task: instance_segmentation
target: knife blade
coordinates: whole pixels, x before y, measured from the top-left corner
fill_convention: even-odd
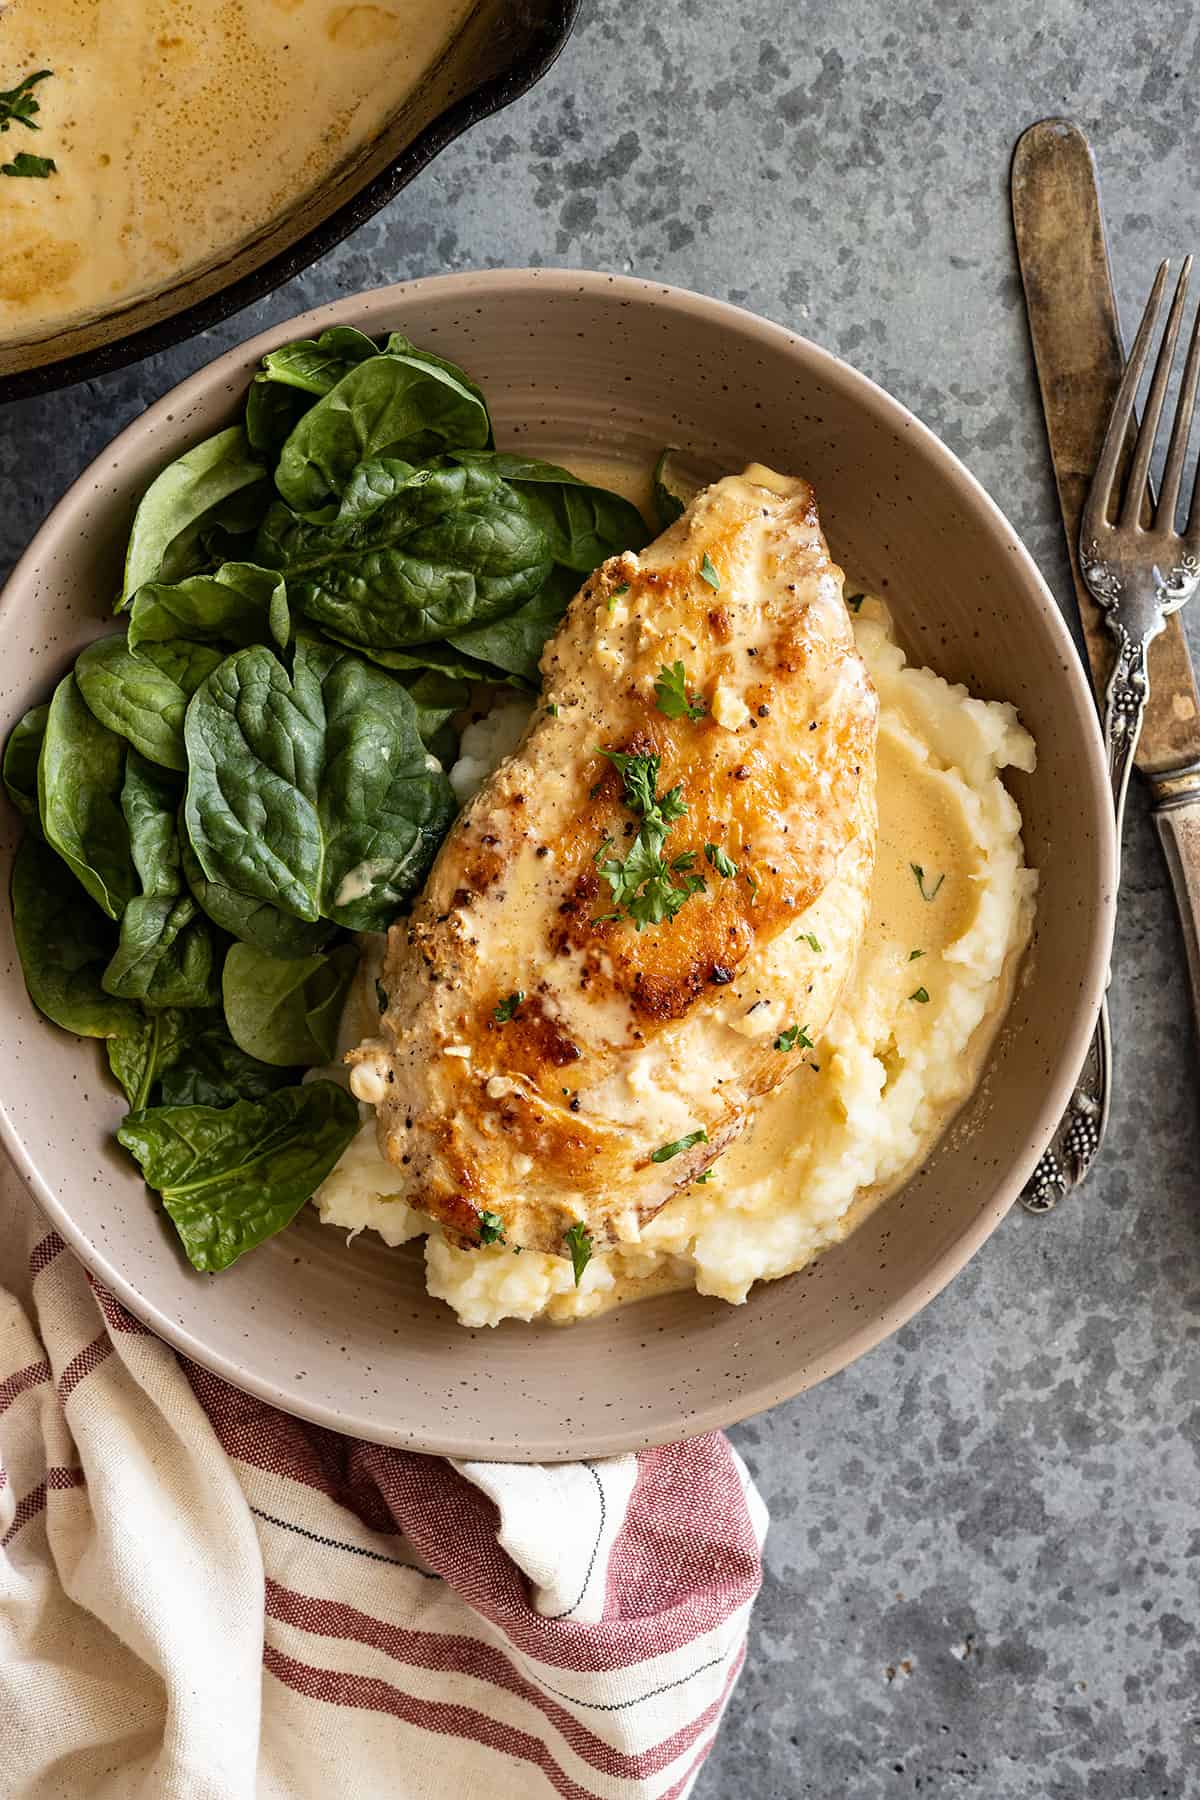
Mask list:
[[[1094,157],[1084,133],[1073,121],[1051,117],[1032,125],[1016,143],[1011,174],[1012,211],[1034,355],[1077,600],[1095,689],[1101,705],[1111,670],[1114,644],[1101,612],[1083,582],[1077,557],[1080,519],[1125,361],[1111,272]],[[1172,615],[1149,650],[1150,697],[1136,759],[1137,767],[1152,778],[1162,778],[1200,761],[1200,692],[1179,615]]]

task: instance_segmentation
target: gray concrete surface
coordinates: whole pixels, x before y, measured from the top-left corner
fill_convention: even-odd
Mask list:
[[[918,1793],[989,1800],[1129,1800],[1200,1793],[1197,1454],[1200,1437],[1200,1079],[1166,877],[1140,794],[1133,795],[1113,1000],[1121,1082],[1108,1156],[1088,1191],[1046,1220],[1013,1214],[961,1278],[910,1327],[837,1379],[735,1433],[774,1515],[749,1664],[697,1791],[702,1800],[874,1800]],[[1006,508],[1061,597],[1069,591],[1007,217],[1007,165],[1014,137],[1035,117],[1063,111],[1086,125],[1100,157],[1122,304],[1135,317],[1157,257],[1200,246],[1199,13],[1177,0],[1004,0],[976,7],[883,0],[680,0],[648,8],[627,0],[587,0],[575,40],[541,89],[457,145],[381,216],[305,277],[202,339],[92,386],[10,408],[0,416],[0,574],[67,482],[118,428],[176,379],[261,325],[347,291],[429,271],[538,262],[636,271],[733,299],[802,330],[880,380],[942,434]],[[1188,625],[1200,650],[1200,603]]]

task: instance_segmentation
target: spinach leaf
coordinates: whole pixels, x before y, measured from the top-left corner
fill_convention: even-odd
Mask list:
[[[159,1107],[129,1114],[116,1135],[138,1162],[149,1185],[158,1190],[194,1267],[206,1273],[219,1270],[290,1223],[336,1162],[359,1128],[358,1108],[348,1093],[329,1081],[282,1088],[261,1101],[241,1100],[223,1109],[200,1106]]]
[[[488,413],[487,402],[481,387],[458,365],[416,345],[401,333],[394,332],[389,335],[384,346],[384,354],[403,357],[427,364],[449,375],[471,394]],[[487,447],[491,447],[494,441],[489,413]]]
[[[476,453],[459,457],[466,467],[490,467],[517,490],[547,539],[555,564],[589,575],[605,559],[624,550],[641,550],[651,536],[639,510],[622,496],[587,483],[557,465],[497,451],[487,456]]]
[[[398,683],[342,649],[302,637],[297,641],[292,678],[268,650],[254,646],[227,658],[200,689],[188,710],[186,728],[189,768],[185,818],[190,841],[208,879],[308,920],[324,916],[353,930],[384,929],[406,898],[420,886],[456,808],[448,781],[420,740],[415,703]]]
[[[136,891],[127,826],[120,808],[126,749],[121,738],[105,728],[84,702],[73,674],[62,679],[50,703],[38,766],[39,813],[46,838],[94,900],[115,920]]]
[[[123,1089],[133,1111],[148,1106],[156,1083],[178,1058],[184,1047],[188,1030],[187,1015],[172,1008],[142,1015],[136,1030],[126,1035],[109,1038],[105,1044],[111,1071]]]
[[[555,567],[537,594],[513,612],[489,624],[454,635],[449,641],[453,648],[499,671],[499,678],[513,685],[528,684],[536,688],[540,682],[539,661],[547,639],[557,628],[579,584],[576,570],[564,567]]]
[[[653,470],[652,487],[654,511],[660,530],[664,530],[686,511],[685,501],[668,485],[668,460],[675,452],[675,446],[666,446],[661,451]]]
[[[482,401],[442,368],[410,356],[377,355],[355,365],[298,422],[281,449],[274,482],[282,499],[297,512],[328,520],[337,513],[337,501],[359,462],[394,455],[418,460],[448,448],[483,448],[489,439],[490,423]]]
[[[277,461],[279,452],[299,420],[314,402],[313,397],[297,388],[276,383],[260,371],[252,379],[247,393],[244,420],[246,434],[251,449],[273,465]]]
[[[326,330],[315,340],[298,340],[268,353],[262,358],[262,371],[255,381],[285,384],[317,398],[326,394],[357,364],[379,356],[381,351],[375,341],[353,327],[337,326]]]
[[[230,1035],[220,1007],[208,1013],[187,1015],[192,1027],[179,1055],[161,1077],[161,1104],[169,1106],[200,1105],[223,1108],[240,1099],[260,1099],[289,1082],[292,1071],[263,1063],[239,1049]]]
[[[202,532],[214,522],[228,522],[231,529],[245,529],[266,506],[268,471],[253,454],[242,426],[235,426],[210,437],[167,466],[149,487],[137,509],[127,546],[123,587],[117,610],[127,607],[137,589],[152,581],[174,582],[198,571],[205,563]]]
[[[286,649],[290,635],[290,619],[284,580],[278,572],[262,569],[251,563],[225,563],[213,573],[196,575],[174,584],[148,583],[134,594],[129,613],[128,644],[130,651],[138,651],[148,644],[185,640],[194,643],[219,643],[237,647],[273,641]]]
[[[198,686],[220,663],[223,653],[209,645],[181,640],[144,643],[138,652],[131,651],[123,634],[97,640],[78,657],[74,676],[87,706],[104,727],[130,741],[147,759],[178,772],[187,768],[182,726],[187,703]]]
[[[109,920],[91,903],[58,855],[40,839],[27,831],[14,857],[11,882],[13,931],[26,985],[37,1008],[57,1025],[80,1036],[110,1038],[134,1035],[140,1030],[140,1013],[132,1003],[107,995],[99,982],[117,935]]]
[[[37,797],[37,768],[49,710],[48,704],[42,704],[29,710],[14,726],[5,745],[2,767],[2,779],[13,805],[31,821],[32,828],[40,831]]]
[[[180,844],[184,874],[191,892],[206,915],[217,925],[234,937],[274,956],[285,958],[311,956],[326,943],[334,928],[328,920],[306,922],[261,899],[246,895],[206,876],[183,829]]]
[[[417,715],[417,727],[423,742],[428,746],[455,712],[462,710],[469,703],[470,689],[465,681],[451,677],[436,669],[427,669],[402,683],[413,699]]]
[[[353,650],[373,663],[399,673],[433,671],[469,682],[505,682],[509,679],[503,672],[458,651],[447,643],[422,643],[409,650],[376,648],[353,644],[332,631],[326,630],[326,637]]]
[[[176,822],[178,792],[168,776],[131,750],[127,763],[122,802],[133,859],[144,892],[129,901],[122,915],[118,945],[102,977],[102,985],[110,994],[140,1001],[148,1008],[207,1006],[217,1000],[214,942],[209,924],[183,882]]]
[[[255,550],[259,561],[284,573],[292,606],[338,637],[369,648],[392,649],[435,640],[509,613],[538,591],[552,567],[545,535],[517,495],[496,478],[445,469],[414,472],[419,479],[373,509],[317,528],[277,508],[268,515]],[[442,495],[470,480],[467,496],[425,520],[418,515],[431,490]]]
[[[345,943],[331,953],[298,960],[283,960],[265,954],[246,944],[233,944],[226,957],[222,983],[225,1016],[232,1039],[246,1054],[270,1065],[310,1067],[332,1061],[339,1021],[346,994],[359,960],[356,946]]]

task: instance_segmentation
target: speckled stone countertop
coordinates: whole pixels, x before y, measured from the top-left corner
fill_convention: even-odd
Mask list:
[[[695,1790],[701,1800],[876,1800],[915,1793],[986,1800],[1129,1800],[1200,1793],[1200,1470],[1200,1077],[1166,875],[1140,792],[1133,793],[1112,995],[1120,1081],[1108,1152],[1089,1188],[1044,1220],[1014,1212],[950,1289],[896,1337],[831,1382],[733,1433],[768,1501],[773,1520],[749,1660],[719,1743]],[[115,431],[174,381],[262,325],[343,293],[434,270],[541,263],[633,271],[736,300],[836,350],[911,406],[960,454],[1012,518],[1060,597],[1070,593],[1006,207],[1008,161],[1015,136],[1037,116],[1066,112],[1089,130],[1101,164],[1116,273],[1126,318],[1136,317],[1157,258],[1200,247],[1200,116],[1189,101],[1200,73],[1200,12],[1178,0],[999,0],[973,9],[925,0],[898,9],[887,0],[685,0],[649,8],[628,0],[587,0],[574,41],[540,89],[462,141],[320,267],[206,336],[123,374],[0,412],[0,575],[64,487]],[[1200,602],[1187,623],[1200,652]]]

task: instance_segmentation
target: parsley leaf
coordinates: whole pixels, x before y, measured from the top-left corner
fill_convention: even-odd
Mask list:
[[[643,820],[626,858],[601,858],[612,842],[606,838],[596,855],[600,874],[609,882],[615,907],[635,924],[639,932],[646,926],[673,919],[689,897],[705,887],[701,877],[688,873],[696,856],[686,851],[669,863],[663,855],[671,824],[687,812],[679,785],[661,794],[656,793],[661,760],[657,755],[616,753],[599,748],[599,753],[611,761],[623,777],[625,804]]]
[[[57,171],[54,159],[35,156],[23,151],[17,154],[13,161],[0,164],[0,175],[11,177],[47,178]]]
[[[40,105],[33,92],[35,85],[52,75],[53,70],[43,69],[26,76],[14,89],[0,92],[0,133],[7,131],[13,122],[20,123],[33,130],[40,130],[32,117],[40,111]]]
[[[925,956],[926,952],[922,949],[912,949],[909,954],[908,961],[911,962],[919,959]]]
[[[607,603],[607,610],[610,612],[614,610],[617,600],[630,591],[630,585],[627,581],[613,589],[608,598]]]
[[[705,843],[705,855],[707,860],[720,876],[727,878],[735,878],[738,872],[736,864],[721,847],[713,843]]]
[[[505,1243],[504,1221],[500,1216],[485,1209],[479,1216],[479,1244]]]
[[[810,946],[814,953],[821,954],[824,948],[814,932],[808,932],[799,934],[797,941],[806,941]]]
[[[706,716],[707,706],[703,696],[696,694],[689,697],[686,688],[686,672],[682,660],[676,660],[672,666],[663,665],[655,682],[654,688],[658,710],[671,720],[686,717],[694,722]]]
[[[925,873],[921,865],[910,863],[910,869],[915,879],[922,897],[927,902],[932,902],[936,897],[946,877],[944,872],[939,875],[931,890],[927,892],[925,884]]]
[[[854,595],[846,596],[845,603],[849,610],[856,614],[860,611],[865,595],[860,593]]]
[[[564,1242],[571,1258],[575,1284],[578,1288],[582,1276],[591,1259],[593,1252],[592,1238],[582,1222],[577,1222],[564,1233]]]
[[[651,1153],[650,1162],[660,1164],[670,1160],[676,1156],[700,1143],[709,1142],[706,1129],[700,1128],[678,1139],[662,1146]]]
[[[712,1180],[714,1172],[711,1167],[695,1178],[693,1185],[700,1185],[708,1183]]]
[[[774,1049],[779,1052],[787,1053],[798,1047],[804,1049],[812,1049],[814,1045],[805,1028],[794,1024],[778,1035],[774,1042]]]
[[[716,591],[720,591],[721,585],[720,578],[706,551],[698,572],[701,579]]]
[[[493,1016],[496,1023],[501,1024],[511,1021],[520,1005],[525,1000],[525,994],[523,990],[517,990],[504,998],[494,1009]]]
[[[927,990],[924,986],[920,986],[914,993],[909,996],[909,1000],[924,1004],[928,1004],[930,1000],[930,996]]]

